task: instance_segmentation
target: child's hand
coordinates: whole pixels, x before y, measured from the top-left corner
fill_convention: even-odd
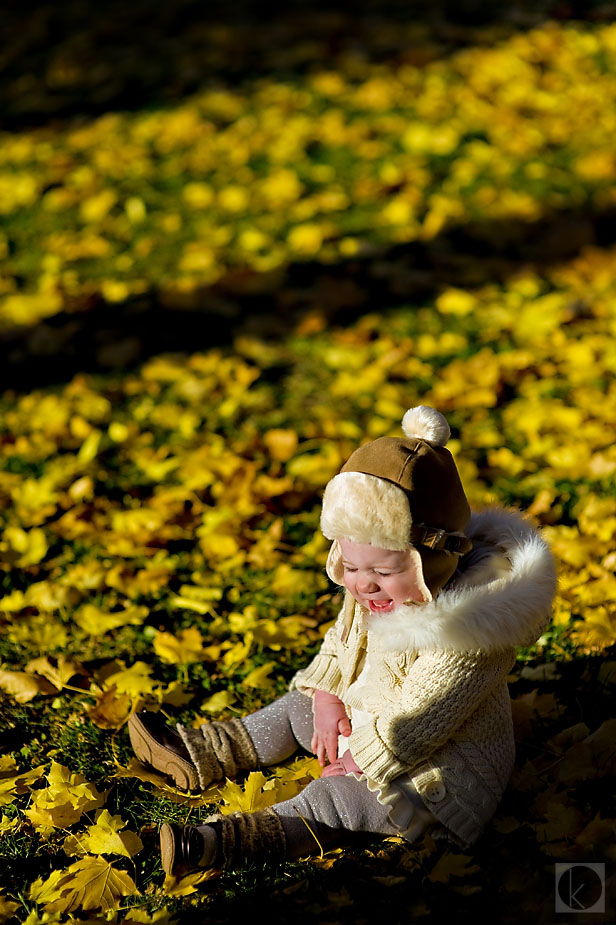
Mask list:
[[[324,768],[326,757],[332,764],[337,758],[338,735],[351,736],[351,724],[342,701],[336,696],[320,690],[315,690],[314,697],[314,732],[311,743],[311,749],[317,756],[320,766]]]
[[[349,749],[347,749],[343,756],[330,764],[322,772],[322,777],[335,776],[341,776],[350,773],[356,773],[361,774],[363,773],[353,758]]]

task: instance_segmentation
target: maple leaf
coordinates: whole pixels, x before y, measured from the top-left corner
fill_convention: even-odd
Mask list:
[[[18,829],[20,824],[19,819],[16,818],[11,820],[5,815],[0,816],[0,836],[4,836],[10,834],[14,832]]]
[[[174,707],[180,707],[184,706],[192,700],[194,695],[186,686],[185,684],[179,681],[172,681],[167,687],[156,691],[156,694],[162,703],[168,704]]]
[[[127,695],[134,699],[153,693],[162,685],[150,677],[152,672],[152,667],[141,661],[137,661],[129,669],[122,665],[119,669],[105,676],[101,686],[106,690],[113,688],[119,693]]]
[[[228,707],[236,701],[236,695],[232,692],[227,690],[223,690],[212,695],[200,704],[200,710],[211,714],[217,714]]]
[[[0,894],[0,922],[3,923],[7,921],[13,917],[20,904],[8,899],[2,894]]]
[[[242,685],[246,687],[252,687],[262,689],[267,689],[273,687],[274,683],[273,679],[268,677],[269,673],[277,666],[274,662],[267,662],[251,671],[242,681]]]
[[[109,911],[118,908],[122,897],[137,894],[137,887],[128,874],[115,868],[103,858],[89,856],[73,864],[64,871],[54,871],[46,882],[39,879],[31,885],[28,897],[49,912],[68,913],[76,909]]]
[[[118,729],[125,723],[133,710],[133,701],[126,693],[117,694],[115,686],[97,695],[96,703],[88,712],[88,716],[92,723],[101,729]]]
[[[143,844],[141,840],[133,831],[120,831],[125,828],[126,824],[119,816],[111,816],[107,809],[103,809],[97,812],[94,825],[89,826],[85,834],[78,837],[70,835],[66,838],[63,846],[66,854],[70,856],[92,854],[117,854],[127,857],[131,857],[143,849]]]
[[[64,766],[52,760],[51,768],[47,775],[48,787],[37,791],[32,791],[32,805],[24,812],[35,827],[66,827],[77,822],[84,812],[102,806],[106,797],[106,793],[101,793],[80,774],[71,772]]]
[[[200,660],[203,653],[203,638],[198,629],[192,627],[180,631],[177,636],[167,632],[157,632],[153,643],[154,649],[159,658],[166,663],[183,665]]]
[[[132,606],[122,611],[112,612],[104,611],[92,604],[86,604],[80,611],[74,614],[73,621],[91,636],[100,636],[112,629],[128,625],[140,625],[148,615],[148,609],[144,607]]]
[[[48,680],[57,690],[61,690],[73,676],[83,673],[83,666],[78,662],[64,656],[60,655],[57,660],[57,664],[54,666],[48,657],[41,657],[31,660],[26,666],[26,670],[42,676]]]
[[[6,805],[14,801],[16,796],[26,792],[29,786],[40,778],[44,769],[43,765],[25,772],[18,772],[15,760],[12,756],[7,755],[0,757],[0,805]]]
[[[170,801],[195,807],[214,802],[219,792],[219,784],[213,784],[198,796],[188,796],[185,791],[177,790],[168,784],[168,778],[146,767],[135,758],[131,758],[126,768],[119,767],[115,774],[116,778],[134,778],[146,783],[151,783],[160,796]]]
[[[263,789],[267,779],[261,771],[249,773],[243,789],[240,784],[233,781],[227,780],[224,786],[219,789],[220,797],[225,805],[220,807],[221,814],[229,814],[236,811],[245,812],[253,812],[257,810],[266,808],[277,802],[275,791]]]
[[[176,878],[171,875],[167,875],[163,883],[163,891],[168,895],[175,898],[183,897],[191,894],[197,891],[198,886],[209,880],[220,877],[220,871],[215,869],[210,869],[187,874],[184,878]]]
[[[45,679],[26,672],[15,672],[4,669],[0,669],[0,688],[4,690],[13,697],[19,703],[24,703],[28,702],[41,693],[47,694],[55,692],[54,687]]]

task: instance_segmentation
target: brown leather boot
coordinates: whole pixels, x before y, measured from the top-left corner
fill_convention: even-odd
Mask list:
[[[252,813],[236,813],[213,817],[200,827],[163,824],[160,834],[161,862],[165,872],[179,878],[196,869],[227,868],[238,867],[244,860],[260,860],[272,862],[282,862],[286,856],[286,841],[284,829],[279,817],[271,807]]]
[[[165,723],[161,714],[145,710],[131,716],[128,723],[129,736],[134,753],[141,762],[171,777],[179,789],[199,789],[199,779],[197,770],[180,735]]]
[[[160,714],[146,711],[131,715],[128,725],[130,739],[136,756],[143,762],[171,777],[179,789],[206,789],[211,782],[235,777],[239,772],[256,769],[259,765],[256,750],[245,728],[239,719],[205,724],[196,730],[178,725],[177,732],[167,725]]]

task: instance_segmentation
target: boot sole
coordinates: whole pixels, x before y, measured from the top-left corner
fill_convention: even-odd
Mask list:
[[[160,847],[161,861],[163,869],[167,875],[172,876],[174,866],[176,851],[176,842],[173,825],[166,823],[162,825],[160,832]]]
[[[179,789],[190,790],[199,789],[199,781],[196,769],[193,765],[169,749],[161,745],[147,729],[136,713],[129,718],[128,729],[131,743],[134,753],[141,762],[170,777]]]

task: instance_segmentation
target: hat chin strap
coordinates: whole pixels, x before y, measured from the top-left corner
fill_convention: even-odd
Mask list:
[[[410,540],[414,546],[425,546],[434,550],[440,550],[450,555],[463,555],[471,550],[472,542],[462,533],[449,532],[442,529],[428,526],[424,524],[412,524]]]

